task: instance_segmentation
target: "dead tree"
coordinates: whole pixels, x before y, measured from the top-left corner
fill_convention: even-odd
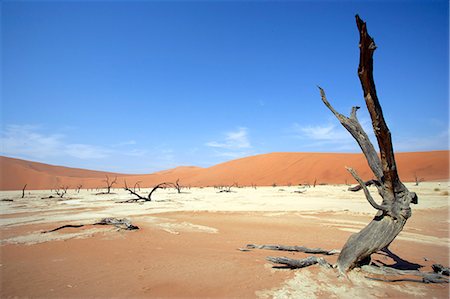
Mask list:
[[[27,184],[25,184],[22,190],[22,198],[24,198],[25,194],[25,190],[27,186]]]
[[[390,132],[384,118],[381,106],[377,96],[373,74],[373,56],[376,46],[374,41],[367,31],[366,23],[356,14],[356,21],[360,36],[359,46],[360,50],[360,58],[358,72],[367,108],[371,117],[373,129],[379,146],[380,158],[357,118],[356,113],[359,107],[353,107],[349,118],[336,111],[327,100],[324,90],[319,87],[322,100],[325,104],[358,143],[379,185],[376,184],[379,194],[383,199],[381,204],[376,203],[370,194],[364,182],[352,168],[347,169],[363,188],[366,197],[369,202],[378,212],[372,221],[358,233],[351,235],[342,249],[337,262],[338,270],[343,273],[352,269],[365,261],[369,260],[372,254],[388,246],[402,230],[411,213],[410,203],[417,203],[417,197],[415,193],[409,191],[399,179]]]
[[[150,192],[147,197],[145,197],[137,193],[133,190],[129,188],[128,187],[126,181],[124,181],[124,186],[125,184],[124,190],[128,191],[131,194],[136,196],[137,198],[132,199],[124,201],[118,202],[120,203],[124,203],[141,202],[152,201],[151,197],[153,193],[154,192],[158,189],[160,188],[164,188],[168,186],[169,186],[169,184],[165,182],[158,184],[155,186],[153,188]]]
[[[179,179],[177,179],[175,183],[172,184],[175,189],[176,189],[179,194],[181,193],[182,186],[179,184]]]
[[[353,107],[348,118],[335,110],[327,99],[324,90],[319,87],[322,101],[353,137],[360,147],[377,182],[375,185],[382,200],[381,204],[377,203],[372,197],[365,183],[352,168],[347,168],[352,175],[362,188],[369,203],[377,212],[372,221],[358,233],[351,235],[340,252],[336,265],[338,270],[342,274],[364,264],[369,262],[372,254],[380,250],[387,248],[400,232],[411,215],[410,203],[417,204],[418,200],[417,196],[414,192],[410,192],[399,179],[390,132],[383,116],[382,109],[377,96],[373,75],[373,55],[376,48],[374,41],[367,31],[366,23],[356,14],[356,22],[360,37],[359,45],[360,55],[358,74],[361,84],[366,105],[372,121],[372,125],[378,144],[380,157],[357,118],[356,113],[359,107]],[[299,265],[298,260],[284,259],[275,262],[288,265]]]
[[[139,183],[143,182],[141,181],[137,181],[134,186],[133,190],[134,190],[135,193],[136,191],[136,189],[137,187],[140,192],[140,184]]]
[[[420,182],[424,181],[424,180],[423,178],[419,178],[417,175],[417,173],[414,173],[415,179],[415,186],[418,186]]]
[[[107,186],[106,189],[107,187],[107,192],[105,193],[110,194],[111,188],[113,185],[117,183],[117,175],[114,180],[110,182],[109,179],[108,175],[106,175],[106,180],[103,180],[103,182],[105,182]]]
[[[55,189],[55,193],[61,198],[63,198],[65,194],[66,194],[69,187],[70,186],[62,186],[60,187]]]
[[[79,193],[81,188],[82,188],[82,184],[78,184],[80,185],[77,185],[77,193]]]
[[[233,187],[237,187],[236,184],[237,183],[235,183],[231,185],[227,185],[221,186],[221,191],[220,189],[219,193],[228,193],[232,192],[231,189]]]

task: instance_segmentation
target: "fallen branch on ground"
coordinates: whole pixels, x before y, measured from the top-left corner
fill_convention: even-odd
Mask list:
[[[329,268],[333,266],[327,262],[324,258],[312,256],[302,259],[293,259],[285,257],[270,257],[270,256],[265,259],[273,263],[277,264],[281,264],[286,266],[292,269],[295,269],[307,267],[318,263],[320,265]]]
[[[339,250],[327,250],[320,248],[309,248],[302,246],[298,246],[276,245],[267,245],[247,244],[246,247],[248,249],[261,249],[274,250],[283,251],[300,252],[312,254],[316,254],[333,255],[339,253]]]
[[[118,228],[120,229],[129,230],[135,230],[139,229],[139,227],[134,225],[127,219],[119,219],[110,217],[108,218],[104,218],[97,222],[91,225],[113,225]],[[47,233],[57,231],[61,229],[68,228],[79,228],[85,226],[85,224],[67,224],[69,225],[65,225],[49,230],[41,232],[43,233]]]
[[[410,282],[427,283],[449,283],[449,279],[445,276],[448,276],[448,272],[444,271],[449,268],[443,266],[439,264],[433,264],[432,267],[434,272],[422,272],[418,270],[400,270],[393,268],[385,266],[380,267],[371,265],[367,265],[360,268],[364,271],[364,272],[377,275],[390,276],[400,276],[404,275],[417,276],[421,279],[405,278],[396,278],[388,279],[384,278],[374,277],[365,276],[367,279],[386,282],[399,282],[406,281]]]

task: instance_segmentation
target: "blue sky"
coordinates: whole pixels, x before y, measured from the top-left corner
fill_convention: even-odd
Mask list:
[[[209,166],[239,157],[272,152],[359,152],[356,144],[321,101],[317,85],[324,87],[330,101],[339,112],[347,114],[354,105],[365,107],[357,74],[359,37],[354,19],[356,12],[364,19],[378,47],[374,57],[374,74],[380,100],[391,132],[396,151],[448,150],[449,113],[448,92],[449,10],[447,1],[191,1],[2,1],[1,9],[1,155],[68,166],[131,173],[147,173],[182,165]],[[365,109],[360,109],[359,118],[369,131],[370,121]]]

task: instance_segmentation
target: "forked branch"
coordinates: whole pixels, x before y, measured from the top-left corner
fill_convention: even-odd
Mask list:
[[[383,205],[381,205],[377,204],[371,195],[366,185],[363,180],[359,177],[355,170],[349,167],[346,167],[346,168],[352,175],[355,179],[360,185],[363,190],[367,200],[375,209],[387,212],[389,211],[389,208]]]
[[[358,106],[353,107],[351,113],[350,117],[346,117],[335,110],[329,102],[326,96],[325,92],[322,88],[318,86],[321,96],[323,102],[329,110],[333,113],[343,126],[354,138],[357,142],[365,156],[368,162],[369,166],[377,179],[381,182],[383,174],[381,162],[374,147],[369,138],[367,134],[362,127],[357,118],[356,113],[359,108]]]
[[[148,197],[146,197],[142,196],[129,188],[128,187],[126,182],[125,180],[125,185],[124,189],[137,197],[138,198],[127,200],[128,201],[117,202],[120,203],[129,203],[141,201],[150,201],[152,200],[151,197],[154,191],[155,191],[160,188],[164,188],[169,186],[169,184],[165,182],[159,184],[154,187],[153,188],[148,195]]]

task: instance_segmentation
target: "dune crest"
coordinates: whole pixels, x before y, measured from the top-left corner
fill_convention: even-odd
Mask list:
[[[344,166],[350,166],[356,170],[364,180],[372,179],[372,175],[363,154],[343,153],[326,153],[278,152],[247,157],[230,161],[205,168],[190,166],[183,166],[150,174],[131,175],[56,166],[0,156],[0,190],[21,190],[26,183],[28,190],[34,190],[50,189],[67,184],[72,190],[81,184],[85,188],[101,188],[105,185],[103,181],[106,175],[118,178],[116,188],[123,186],[125,179],[129,185],[133,185],[140,180],[140,187],[148,187],[161,182],[175,182],[178,178],[183,186],[208,186],[229,185],[236,183],[241,186],[259,185],[264,186],[276,185],[321,184],[356,184]],[[450,151],[440,151],[395,153],[400,177],[403,181],[415,181],[416,177],[424,181],[447,180],[449,176],[449,157]]]

